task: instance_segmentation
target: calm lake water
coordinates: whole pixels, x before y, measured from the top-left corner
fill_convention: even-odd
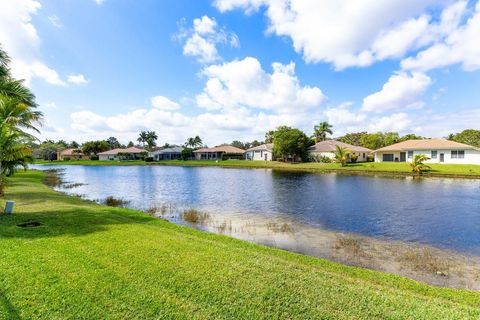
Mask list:
[[[318,229],[330,231],[351,233],[383,240],[393,240],[428,245],[480,256],[480,180],[390,178],[386,177],[283,172],[266,169],[230,169],[210,167],[140,166],[53,166],[64,169],[64,181],[85,184],[75,188],[60,190],[67,193],[81,195],[90,200],[102,200],[109,196],[127,200],[129,207],[145,210],[156,204],[162,204],[178,208],[194,208],[213,214],[217,217],[242,217],[257,218],[272,222],[281,221],[303,226],[311,230]],[[39,169],[46,169],[50,166],[34,166]],[[181,223],[181,218],[175,221]]]

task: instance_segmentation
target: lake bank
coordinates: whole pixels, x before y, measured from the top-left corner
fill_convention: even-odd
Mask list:
[[[73,317],[94,318],[194,318],[201,319],[224,318],[346,318],[367,319],[380,318],[403,319],[477,319],[480,315],[480,293],[433,287],[393,275],[343,265],[283,251],[175,225],[133,210],[106,207],[55,192],[41,183],[42,172],[18,173],[7,192],[7,197],[16,201],[16,215],[0,217],[1,286],[0,315],[6,318],[45,318]],[[30,220],[40,221],[42,226],[23,230],[15,225]]]
[[[313,172],[323,173],[334,172],[349,174],[380,175],[393,176],[412,176],[411,167],[406,163],[378,163],[370,162],[350,164],[344,167],[334,163],[327,164],[321,163],[299,163],[293,164],[274,161],[262,161],[230,160],[222,161],[192,160],[184,161],[180,160],[160,161],[153,162],[137,161],[79,160],[77,161],[37,161],[36,164],[65,165],[107,166],[161,165],[166,166],[209,166],[231,168],[264,168],[288,171]],[[440,177],[457,178],[480,179],[480,165],[444,164],[430,164],[431,170],[423,174],[422,177]]]

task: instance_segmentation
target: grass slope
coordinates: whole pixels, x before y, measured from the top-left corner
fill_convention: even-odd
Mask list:
[[[100,161],[81,160],[77,161],[36,161],[37,164],[85,165],[96,166],[119,165],[161,165],[184,166],[212,166],[231,167],[254,168],[267,168],[289,170],[310,171],[319,172],[338,171],[342,172],[375,173],[411,174],[411,168],[408,163],[374,163],[370,162],[362,163],[349,164],[343,167],[335,163],[328,164],[318,163],[301,163],[295,164],[272,161],[257,161],[235,160],[222,161],[218,162],[205,160],[197,160],[183,161],[179,160],[151,162],[149,163],[142,161],[110,161],[106,160]],[[439,176],[443,175],[462,176],[480,178],[480,165],[452,164],[429,164],[431,170],[424,175]]]
[[[201,319],[447,319],[478,319],[480,315],[480,293],[433,287],[388,274],[343,265],[178,226],[133,210],[106,207],[54,192],[41,183],[42,172],[30,171],[16,176],[7,192],[7,198],[16,200],[16,213],[11,216],[0,215],[0,319]],[[15,225],[29,220],[41,221],[44,225],[31,229],[20,229]]]

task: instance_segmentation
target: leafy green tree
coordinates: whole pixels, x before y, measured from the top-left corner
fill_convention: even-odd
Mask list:
[[[403,136],[400,139],[400,141],[414,140],[418,140],[425,139],[423,136],[419,136],[414,134],[407,134]]]
[[[414,174],[420,175],[424,172],[431,169],[428,165],[424,164],[424,162],[430,159],[430,158],[425,155],[421,154],[417,154],[409,164]]]
[[[78,142],[74,141],[72,141],[68,146],[68,148],[80,149],[80,144]]]
[[[285,161],[291,159],[294,161],[300,157],[304,161],[308,161],[308,156],[307,149],[311,144],[311,140],[307,137],[305,133],[298,129],[286,126],[278,127],[274,134],[273,139],[275,142],[273,146],[273,152],[276,158]]]
[[[327,122],[325,120],[324,122],[320,122],[318,125],[314,126],[314,132],[313,137],[315,140],[315,142],[319,142],[324,141],[326,140],[327,134],[333,134],[332,128],[334,127]]]
[[[384,137],[382,133],[380,132],[376,132],[378,133],[367,134],[361,137],[361,146],[374,150],[381,148],[385,146],[384,141]]]
[[[82,148],[82,152],[87,155],[99,155],[97,154],[105,151],[110,150],[110,146],[108,142],[104,140],[99,140],[95,141],[88,141],[83,144]]]
[[[275,130],[272,130],[268,131],[265,135],[265,143],[273,143],[274,138]]]
[[[342,147],[341,147],[337,145],[336,148],[334,157],[334,161],[341,164],[342,167],[346,166],[347,163],[350,155],[351,153],[351,151],[346,148]]]
[[[362,146],[362,138],[369,134],[366,132],[357,132],[353,133],[349,133],[335,140],[357,146]]]
[[[106,141],[108,142],[110,149],[114,149],[122,147],[121,146],[121,145],[117,138],[113,137],[109,137]]]
[[[459,133],[453,134],[452,134],[447,138],[450,140],[466,144],[477,147],[480,147],[480,130],[470,129],[466,129]]]
[[[127,145],[127,148],[134,147],[134,143],[131,141],[129,141]]]
[[[185,161],[191,159],[193,156],[193,151],[194,149],[186,147],[186,148],[183,149],[181,153],[181,159]]]

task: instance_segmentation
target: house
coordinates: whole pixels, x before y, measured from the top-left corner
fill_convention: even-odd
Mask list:
[[[63,161],[66,160],[88,160],[89,158],[90,157],[82,153],[82,151],[77,148],[71,148],[60,151],[57,152],[57,160]]]
[[[99,160],[137,160],[141,159],[147,154],[146,150],[139,148],[135,147],[132,147],[128,148],[118,148],[99,153],[98,156],[99,156]]]
[[[309,148],[308,151],[311,156],[323,157],[327,157],[331,159],[335,157],[336,148],[337,146],[348,149],[351,153],[358,156],[357,161],[362,162],[367,161],[368,156],[373,150],[364,147],[356,146],[338,141],[334,140],[328,140],[322,141],[317,143]]]
[[[217,160],[238,159],[243,159],[244,153],[245,155],[245,150],[235,147],[226,145],[224,146],[220,146],[212,148],[203,148],[193,151],[196,160]]]
[[[174,146],[176,147],[171,147],[157,150],[152,152],[149,152],[149,157],[152,157],[155,161],[166,160],[176,160],[181,158],[181,155],[184,148],[182,147]]]
[[[374,151],[375,157],[375,162],[410,162],[418,154],[423,154],[430,158],[426,163],[474,164],[480,164],[480,148],[457,142],[444,139],[424,139],[420,140],[409,140],[384,147]]]
[[[272,161],[273,159],[273,146],[272,142],[267,144],[263,144],[246,150],[246,159],[249,160],[257,160]]]

